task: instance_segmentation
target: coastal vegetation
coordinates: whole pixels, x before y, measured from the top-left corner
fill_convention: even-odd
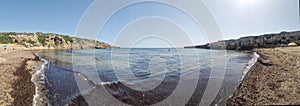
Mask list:
[[[69,42],[73,42],[73,39],[71,37],[67,36],[62,36],[65,41]]]
[[[44,46],[46,45],[46,41],[45,43],[46,39],[46,36],[44,35],[38,35],[38,39],[40,43]]]
[[[36,43],[37,42],[33,41],[29,40],[30,41],[26,41],[27,43],[32,44],[32,45]]]
[[[228,50],[251,50],[255,48],[272,48],[286,46],[290,43],[294,43],[298,45],[300,45],[300,31],[289,32],[285,32],[285,31],[280,33],[274,34],[266,34],[258,36],[251,36],[243,37],[238,39],[224,40],[216,42],[210,43],[204,45],[190,46],[184,47],[187,48],[194,48],[213,49],[224,49],[226,48]]]
[[[0,43],[2,44],[6,44],[13,43],[13,40],[8,36],[4,35],[0,35]]]
[[[25,33],[7,32],[3,32],[1,33],[0,34],[0,44],[15,44],[23,46],[28,49],[33,49],[31,48],[38,49],[80,49],[99,48],[115,48],[115,47],[108,44],[102,42],[89,39],[85,39],[81,38],[71,37],[67,35],[63,35],[52,33],[44,33],[40,32],[32,33]]]

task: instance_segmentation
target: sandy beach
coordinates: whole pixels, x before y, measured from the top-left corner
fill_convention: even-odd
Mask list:
[[[0,52],[0,74],[1,72],[0,79],[0,104],[3,105],[14,105],[31,106],[33,102],[33,96],[35,92],[35,87],[33,83],[31,81],[31,76],[35,71],[40,69],[42,62],[39,61],[38,57],[33,54],[32,52],[18,49],[12,50],[11,48],[6,50],[1,49]]]
[[[257,63],[252,67],[236,90],[231,98],[227,101],[227,105],[287,105],[291,104],[293,105],[300,104],[300,63],[300,47],[286,47],[288,48],[257,49],[255,50],[260,56]]]
[[[253,50],[260,55],[260,57],[253,67],[249,71],[232,96],[227,100],[227,105],[277,105],[300,104],[300,66],[299,62],[300,58],[300,47],[290,47],[286,48],[279,48],[259,49]],[[31,106],[33,103],[33,96],[35,93],[35,87],[31,80],[32,75],[38,70],[39,70],[42,63],[31,51],[27,51],[21,48],[16,48],[14,51],[11,47],[6,50],[1,49],[0,52],[0,90],[3,92],[0,92],[0,105],[14,105]],[[70,103],[86,105],[86,103],[80,95],[78,98]]]

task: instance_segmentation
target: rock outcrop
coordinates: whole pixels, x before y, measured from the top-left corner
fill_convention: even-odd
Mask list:
[[[236,40],[227,40],[211,43],[209,43],[204,45],[192,46],[188,46],[184,48],[193,48],[212,49],[218,49],[237,50],[251,50],[255,48],[272,48],[276,47],[285,46],[289,43],[294,42],[300,45],[300,31],[295,31],[297,32],[282,32],[278,34],[268,34],[257,36],[253,36],[243,37]]]
[[[6,36],[7,41],[11,41],[10,44],[16,44],[21,45],[28,49],[32,50],[45,49],[90,49],[94,48],[98,49],[107,48],[117,48],[115,47],[105,43],[93,40],[71,37],[65,35],[61,35],[50,33],[18,33],[10,32],[8,33],[0,33],[0,36]],[[9,37],[9,38],[7,37],[8,35]]]

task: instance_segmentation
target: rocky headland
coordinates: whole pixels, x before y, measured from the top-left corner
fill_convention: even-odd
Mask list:
[[[240,39],[224,40],[220,41],[206,44],[205,45],[189,46],[184,47],[186,48],[192,48],[211,49],[218,49],[237,50],[251,50],[255,48],[272,48],[277,47],[286,46],[290,43],[293,42],[299,45],[300,45],[300,31],[296,31],[294,32],[283,32],[275,34],[266,34],[258,36],[251,36],[239,38]]]
[[[15,49],[35,50],[50,49],[56,49],[60,50],[73,49],[92,49],[97,48],[95,49],[112,48],[116,48],[115,46],[109,45],[109,44],[98,41],[87,39],[72,37],[66,35],[62,35],[51,33],[39,33],[41,32],[33,33],[20,33],[10,32],[6,32],[4,33],[0,33],[0,44],[11,44],[7,46],[12,46],[8,48]]]

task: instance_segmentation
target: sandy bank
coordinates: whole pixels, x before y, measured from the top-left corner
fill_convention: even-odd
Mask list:
[[[296,104],[300,104],[300,47],[291,47],[287,48],[263,49],[254,50],[261,56],[256,64],[252,67],[234,93],[232,97],[227,100],[227,105],[281,105]]]
[[[35,87],[33,83],[31,81],[31,76],[35,71],[40,69],[41,64],[42,64],[38,59],[33,53],[29,51],[19,50],[12,50],[10,49],[6,50],[0,49],[0,92],[0,104],[3,105],[13,105],[32,106],[33,96],[35,92]]]

